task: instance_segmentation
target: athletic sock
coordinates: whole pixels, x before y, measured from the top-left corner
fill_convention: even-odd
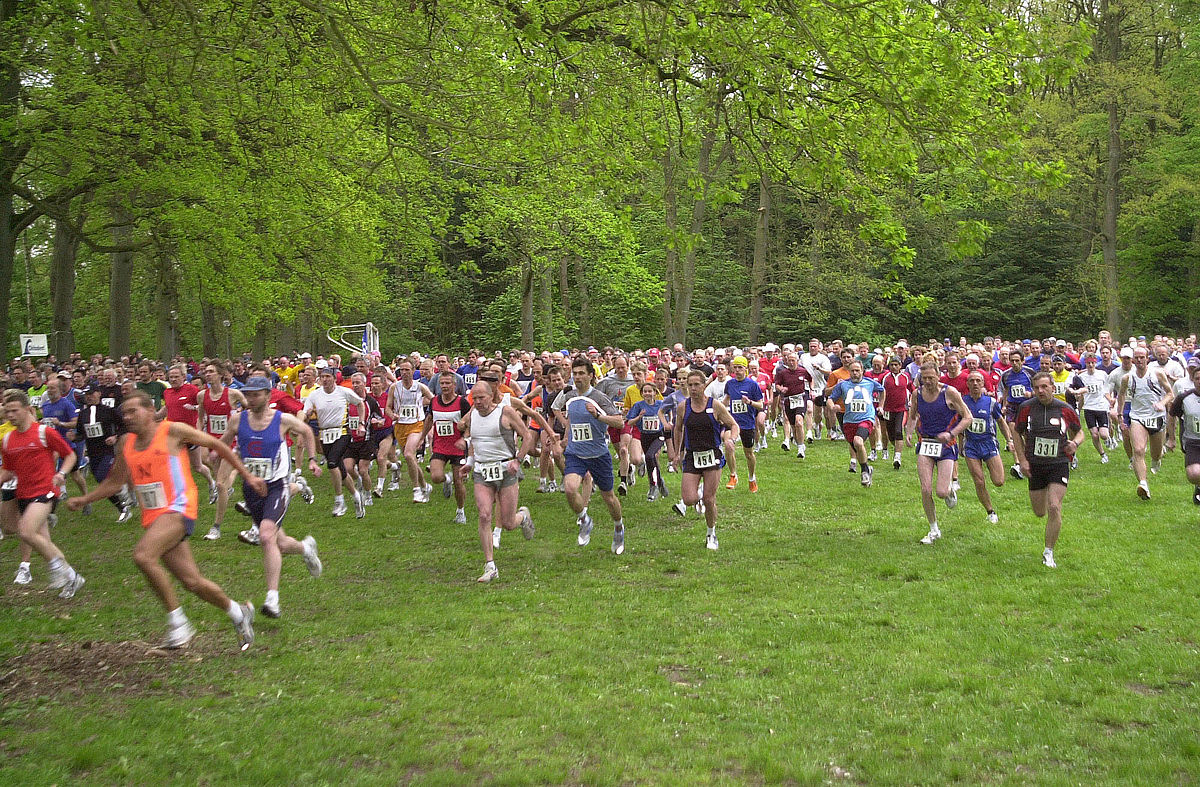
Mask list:
[[[168,626],[172,628],[176,628],[183,625],[188,621],[181,607],[178,607],[168,612],[167,616]]]
[[[237,604],[234,600],[230,599],[227,611],[228,616],[235,625],[241,623],[244,617],[244,613],[240,605]]]
[[[277,606],[279,602],[279,594],[278,590],[268,590],[266,594],[265,603],[268,605]]]

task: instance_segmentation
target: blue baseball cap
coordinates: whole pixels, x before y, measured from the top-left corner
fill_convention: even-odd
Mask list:
[[[267,378],[259,376],[255,376],[247,379],[246,383],[242,387],[242,391],[260,391],[271,390],[272,386],[270,382]]]

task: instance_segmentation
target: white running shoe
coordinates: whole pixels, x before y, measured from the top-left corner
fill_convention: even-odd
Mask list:
[[[74,597],[79,589],[85,584],[85,577],[77,571],[74,579],[68,582],[57,596],[61,599],[70,599]]]
[[[1010,467],[1010,470],[1014,478],[1018,480],[1024,480],[1025,478],[1023,473],[1019,464],[1015,464]]]
[[[889,448],[884,448],[881,453],[881,457],[883,461],[887,461],[889,458]]]
[[[920,544],[929,545],[941,538],[941,533],[939,528],[936,525],[932,526],[927,535],[920,540]]]
[[[334,503],[331,516],[338,517],[344,516],[348,510],[344,500]]]
[[[1056,564],[1054,558],[1052,549],[1046,548],[1048,549],[1044,549],[1042,561],[1044,565],[1050,568],[1056,568]]]
[[[203,538],[206,540],[213,541],[218,540],[221,536],[221,531],[219,525],[213,525]]]
[[[992,525],[998,524],[999,519],[997,514],[994,511],[987,514],[987,521]]]
[[[215,483],[210,483],[209,488],[209,505],[213,505],[217,502],[218,496],[218,491],[217,487]]]
[[[356,518],[361,519],[365,517],[365,506],[361,494],[356,491],[354,498]]]
[[[861,483],[863,487],[870,487],[872,484],[871,473],[869,469],[861,471]]]
[[[1150,469],[1151,474],[1158,474],[1161,466],[1161,460],[1157,460],[1152,462]]]
[[[719,547],[718,539],[715,533],[706,535],[706,549],[713,551],[717,551]]]
[[[950,491],[956,495],[961,489],[961,485],[957,479],[952,479],[950,487]]]
[[[412,503],[421,503],[425,502],[422,488],[416,486],[413,490]]]
[[[535,527],[528,507],[523,506],[518,509],[518,518],[521,522],[520,526],[525,540],[531,540],[535,534]]]
[[[32,577],[30,567],[21,565],[17,571],[14,580],[14,584],[21,585],[27,585],[31,583]]]
[[[426,483],[423,489],[423,502],[428,503],[430,499],[431,495],[433,491],[433,487],[430,483]]]
[[[387,486],[387,491],[399,491],[401,487],[398,481],[392,480]]]
[[[484,573],[477,579],[477,583],[486,583],[490,582],[498,577],[498,569],[493,565],[489,567],[485,567]]]
[[[456,512],[454,522],[458,524],[466,524],[466,519],[465,510],[460,508]]]
[[[502,532],[502,528],[497,526],[493,528],[492,537],[493,549],[498,549],[500,546]]]
[[[808,430],[806,434],[806,442],[811,443],[814,441],[814,434],[812,430]]]
[[[311,576],[315,578],[320,577],[323,571],[323,565],[318,555],[316,539],[310,535],[304,538],[301,542],[303,549],[303,558]]]
[[[281,616],[281,610],[279,602],[275,601],[273,604],[265,600],[260,609],[261,613],[268,618],[277,619]]]
[[[364,492],[361,497],[364,506],[368,507],[373,506],[373,501],[374,497],[373,493],[366,493]]]
[[[250,528],[239,532],[237,538],[242,542],[251,545],[260,545],[260,537],[258,527],[252,527]]]
[[[699,515],[705,515],[706,507],[702,499],[696,503],[695,509]]]
[[[300,498],[307,504],[311,504],[315,502],[315,495],[311,488],[303,477],[304,476],[299,476],[296,482],[300,489],[299,494]]]
[[[858,463],[856,459],[851,459],[849,466],[849,472],[854,473],[858,472]]]
[[[444,498],[448,499],[452,496],[453,492],[452,483],[449,477],[444,479],[442,486],[442,493]]]
[[[57,569],[51,569],[48,587],[50,589],[58,589],[64,586],[68,581],[70,577],[69,573],[70,567],[65,561],[62,561]]]
[[[620,530],[614,530],[613,540],[612,541],[611,550],[614,554],[619,555],[623,554],[625,546],[625,532],[623,528]]]
[[[805,459],[806,455],[806,444],[803,442],[799,442],[797,450],[797,458]]]
[[[789,441],[785,440],[780,444],[780,448],[785,452],[790,450]]]
[[[180,648],[188,644],[194,637],[196,632],[194,627],[190,621],[185,620],[184,623],[178,626],[168,628],[167,632],[159,647],[163,649],[175,649]]]
[[[241,622],[233,625],[238,635],[240,651],[245,651],[253,644],[255,637],[253,626],[253,621],[255,614],[254,606],[251,603],[247,602],[241,606],[243,616]]]
[[[868,462],[875,462],[877,459],[877,451],[873,448],[868,454]]]
[[[672,509],[678,516],[683,517],[686,515],[687,507],[680,499],[672,507]]]
[[[945,499],[945,502],[948,509],[952,509],[956,507],[958,500],[957,493],[952,486],[951,490]]]
[[[1105,453],[1101,455],[1101,463],[1104,464],[1108,464],[1109,462],[1109,458],[1107,453]]]
[[[590,515],[584,513],[576,520],[579,527],[577,542],[578,546],[587,546],[590,542],[590,537],[594,523]]]
[[[1146,481],[1140,481],[1137,488],[1137,495],[1144,500],[1150,500],[1150,490]]]

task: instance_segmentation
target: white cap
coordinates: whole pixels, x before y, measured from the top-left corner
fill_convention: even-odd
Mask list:
[[[1128,358],[1132,359],[1134,355],[1134,352],[1132,348],[1128,346],[1124,346],[1120,351],[1120,357],[1124,358]]]
[[[319,359],[315,364],[316,368],[320,369],[324,369],[328,367],[328,363],[323,359]]]
[[[763,347],[763,351],[773,352],[779,349],[775,344],[771,342],[767,342]]]
[[[784,350],[790,352],[795,350],[795,345],[791,343],[786,343],[783,347]]]
[[[310,352],[304,352],[298,357],[301,359],[311,360],[312,356]]]

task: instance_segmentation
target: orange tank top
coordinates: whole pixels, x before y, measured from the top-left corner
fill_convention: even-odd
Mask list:
[[[136,436],[130,433],[124,442],[123,455],[130,472],[131,479],[142,514],[142,525],[145,529],[160,516],[167,513],[180,513],[186,518],[194,520],[198,517],[198,496],[186,450],[182,445],[173,455],[168,451],[170,422],[164,421],[158,427],[148,447],[142,451],[135,448]]]

